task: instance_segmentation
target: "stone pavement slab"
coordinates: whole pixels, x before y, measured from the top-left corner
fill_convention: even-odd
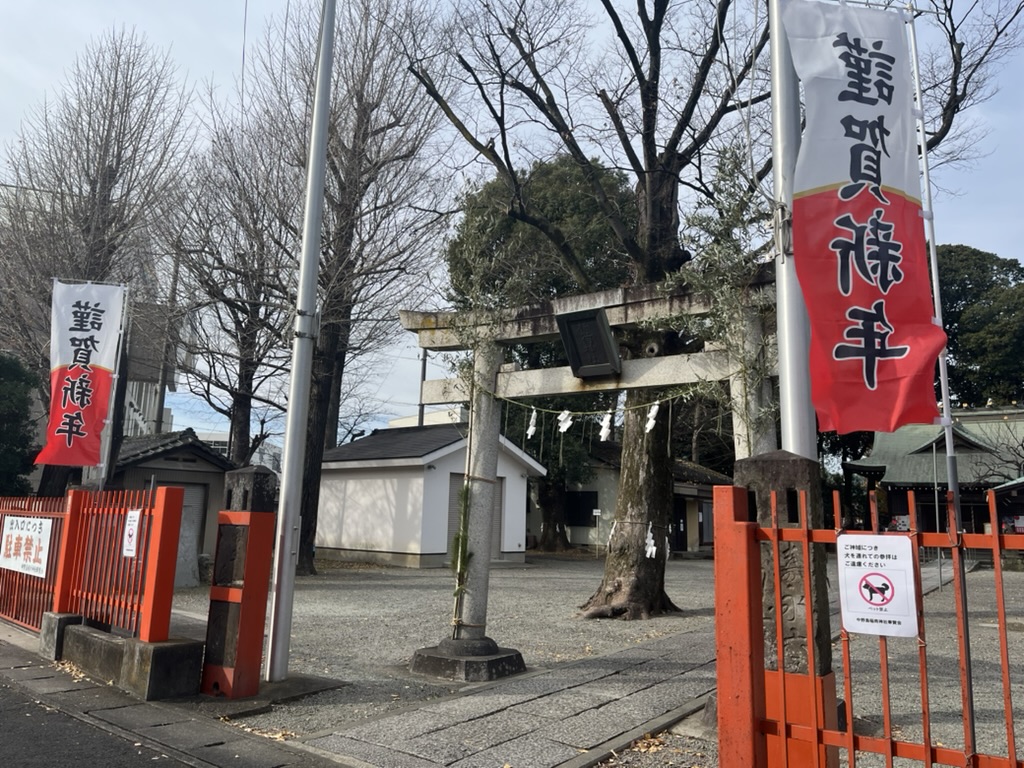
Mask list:
[[[6,667],[0,659],[0,668],[4,668],[4,676],[10,680],[21,681],[50,679],[56,676],[52,665],[48,664]]]
[[[492,768],[505,765],[544,768],[592,758],[592,765],[608,753],[590,754],[595,748],[606,747],[643,726],[676,711],[688,713],[699,707],[698,700],[714,688],[714,638],[710,632],[680,634],[602,657],[588,658],[518,678],[509,678],[466,690],[453,698],[420,704],[413,709],[391,713],[363,723],[305,739],[304,743],[320,752],[382,768],[420,768],[444,766],[454,768]]]
[[[560,743],[548,740],[544,737],[530,736],[512,740],[503,744],[470,756],[453,764],[451,768],[493,768],[506,765],[517,766],[528,766],[532,768],[554,768],[577,756],[579,751]]]
[[[212,721],[200,720],[190,720],[185,722],[169,723],[141,728],[138,732],[142,735],[153,740],[187,752],[201,748],[225,743],[239,737],[241,732],[236,729]]]
[[[129,705],[135,701],[131,696],[118,689],[106,686],[94,686],[54,693],[51,699],[58,707],[64,710],[68,709],[85,713],[121,708]]]
[[[246,768],[285,768],[302,765],[308,760],[306,756],[277,747],[271,740],[236,739],[226,743],[199,748],[190,753],[203,760],[214,765],[233,765]]]
[[[97,711],[90,713],[95,717],[129,731],[135,732],[150,727],[191,721],[191,716],[187,713],[146,703],[134,703],[120,708]]]
[[[37,678],[21,681],[20,685],[25,689],[36,695],[45,695],[98,687],[93,682],[76,679],[68,674],[55,674],[49,677]]]
[[[327,754],[355,758],[370,766],[386,766],[390,768],[436,768],[440,763],[404,752],[359,740],[348,738],[343,733],[307,740],[305,743]]]

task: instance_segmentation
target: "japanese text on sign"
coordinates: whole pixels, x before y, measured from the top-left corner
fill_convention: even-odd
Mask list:
[[[918,633],[917,603],[914,578],[915,568],[912,542],[909,536],[844,534],[837,537],[837,549],[842,626],[846,631],[867,634],[904,637],[915,637]]]
[[[43,578],[46,574],[51,538],[52,520],[48,518],[4,516],[0,536],[0,568]]]

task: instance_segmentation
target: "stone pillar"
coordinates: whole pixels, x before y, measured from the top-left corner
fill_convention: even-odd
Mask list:
[[[226,472],[223,509],[235,511],[274,512],[277,508],[278,483],[276,475],[268,468],[261,466],[248,466],[243,468]]]
[[[473,371],[474,381],[470,419],[468,469],[467,482],[469,490],[468,550],[471,556],[467,568],[466,591],[462,605],[462,623],[456,626],[455,639],[479,639],[485,637],[493,516],[497,478],[497,464],[500,430],[500,406],[493,396],[497,373],[502,361],[502,348],[494,343],[481,343],[475,350]]]
[[[770,544],[761,544],[762,606],[764,646],[764,686],[765,718],[778,720],[784,716],[779,701],[784,696],[786,704],[785,717],[787,723],[836,730],[839,722],[835,676],[832,670],[827,584],[826,555],[823,545],[810,545],[808,563],[804,563],[802,542],[781,542],[779,548],[780,594],[776,605],[774,552]],[[821,528],[823,520],[819,467],[817,461],[785,451],[775,451],[735,462],[734,483],[754,491],[758,526],[771,527],[771,491],[775,492],[779,527],[800,526],[799,491],[806,491],[808,527]],[[839,768],[837,748],[791,738],[768,735],[766,739],[768,765],[782,764],[784,754],[788,765],[799,766],[816,764],[829,768]],[[776,619],[777,612],[781,612],[784,674],[780,673]],[[807,605],[804,577],[805,569],[809,577],[811,605]],[[806,618],[810,614],[813,618],[813,637],[807,637]],[[814,670],[808,670],[808,643],[812,643]]]
[[[810,550],[811,607],[806,605],[803,578],[804,569],[802,543],[781,543],[780,548],[781,595],[785,672],[807,673],[807,644],[805,617],[807,609],[814,614],[815,675],[828,674],[832,669],[827,583],[826,554],[822,545],[811,545]],[[818,462],[785,451],[776,451],[735,462],[734,483],[755,493],[758,524],[763,527],[771,526],[771,492],[776,490],[779,524],[783,527],[797,527],[799,523],[798,491],[807,491],[808,523],[811,528],[823,526],[823,511]],[[764,592],[763,608],[766,670],[778,669],[774,590],[774,565],[771,547],[763,544],[761,551]]]
[[[519,651],[499,647],[495,641],[486,635],[487,609],[493,515],[495,500],[500,429],[500,406],[493,396],[498,371],[502,361],[502,349],[497,343],[483,342],[475,348],[473,373],[474,379],[468,443],[467,481],[469,489],[468,534],[468,551],[470,555],[460,609],[456,616],[453,637],[442,640],[438,646],[415,651],[410,667],[412,671],[439,677],[469,681],[486,681],[525,671],[525,664]]]
[[[730,343],[732,360],[736,372],[729,377],[735,456],[739,460],[776,450],[778,445],[774,419],[769,408],[772,398],[771,385],[765,360],[766,353],[763,326],[758,314],[744,310]]]

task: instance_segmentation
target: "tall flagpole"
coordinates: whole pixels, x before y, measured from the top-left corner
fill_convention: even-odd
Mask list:
[[[123,283],[119,285],[121,289],[121,313],[119,321],[120,325],[117,337],[117,348],[113,373],[111,390],[108,400],[107,416],[105,420],[104,431],[101,435],[101,461],[98,488],[101,492],[105,489],[107,478],[113,476],[111,464],[113,457],[114,430],[119,418],[116,410],[118,403],[117,393],[120,386],[122,376],[127,377],[127,366],[126,353],[128,340],[126,336],[128,329],[128,305],[127,286]],[[102,434],[106,434],[106,443],[102,443]],[[123,401],[120,405],[123,411],[124,405]]]
[[[273,682],[287,678],[299,524],[313,350],[316,333],[316,292],[321,236],[330,96],[330,82],[333,59],[335,0],[323,0],[311,135],[307,165],[307,182],[292,360],[292,366],[283,454],[273,588],[270,609],[271,628],[267,650],[266,680]]]
[[[912,14],[906,14],[915,91],[915,106],[917,113],[917,130],[921,161],[922,183],[922,211],[928,244],[932,285],[934,321],[939,327],[944,327],[938,271],[934,220],[926,137],[921,98],[921,89],[916,29]],[[947,475],[947,487],[953,494],[954,506],[958,528],[962,528],[959,485],[952,427],[952,416],[947,364],[947,349],[943,348],[939,358],[940,387],[942,410],[941,422],[945,432]]]
[[[807,312],[797,279],[792,249],[792,203],[794,174],[800,139],[800,117],[799,88],[788,42],[782,26],[780,0],[768,0],[771,58],[773,178],[775,205],[777,319],[777,336],[782,449],[817,461],[816,425],[810,394],[809,352],[809,323]]]
[[[908,28],[913,78],[918,140],[921,160],[922,186],[922,211],[929,248],[934,316],[934,322],[942,329],[943,323],[931,189],[916,30],[913,14],[901,12]],[[944,430],[947,476],[947,488],[952,497],[955,529],[956,541],[960,542],[960,534],[964,531],[961,509],[958,470],[956,460],[947,365],[947,349],[945,346],[938,357],[942,408],[941,422]],[[972,665],[964,557],[955,558],[957,597],[963,610],[961,663],[965,678],[972,679]],[[965,728],[964,754],[973,755],[976,749],[975,732],[976,715],[973,689],[968,685],[962,691]],[[996,526],[999,521],[994,519],[991,525]],[[940,583],[941,587],[941,562],[940,558]]]

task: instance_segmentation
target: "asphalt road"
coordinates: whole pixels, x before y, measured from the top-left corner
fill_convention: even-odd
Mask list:
[[[55,768],[63,766],[103,766],[107,768],[121,768],[154,764],[179,766],[186,764],[138,743],[129,741],[96,725],[88,723],[35,701],[29,696],[0,683],[0,762],[10,768],[30,768],[36,766]]]

